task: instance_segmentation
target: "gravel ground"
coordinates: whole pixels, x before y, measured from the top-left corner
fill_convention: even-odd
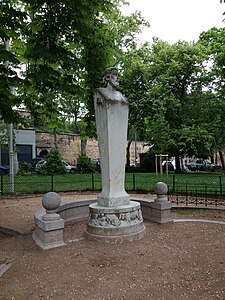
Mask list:
[[[146,233],[144,238],[138,241],[113,245],[91,242],[83,239],[83,233],[86,226],[85,221],[66,226],[65,235],[67,246],[42,252],[35,244],[29,231],[33,227],[33,213],[40,204],[41,196],[33,198],[15,199],[0,198],[0,226],[7,225],[24,231],[25,235],[19,235],[12,237],[0,237],[0,264],[9,268],[0,278],[0,299],[32,300],[41,299],[65,300],[70,299],[104,300],[111,299],[132,299],[175,300],[186,299],[195,300],[225,299],[225,225],[218,224],[189,222],[185,223],[173,223],[161,225],[145,221]],[[189,209],[187,210],[173,210],[172,214],[173,218],[184,218],[205,219],[217,221],[225,221],[225,210],[195,210]],[[62,195],[62,201],[82,197],[74,195]],[[93,195],[83,195],[84,198],[93,198]],[[24,226],[30,229],[24,230]]]

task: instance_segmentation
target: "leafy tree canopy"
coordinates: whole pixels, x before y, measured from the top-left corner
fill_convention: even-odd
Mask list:
[[[124,91],[129,99],[130,103],[130,118],[131,124],[135,125],[140,135],[146,139],[156,148],[159,153],[166,154],[177,157],[177,168],[179,171],[179,157],[187,155],[190,156],[198,156],[209,155],[209,150],[213,142],[213,135],[208,128],[208,119],[206,119],[204,114],[207,108],[209,95],[204,90],[207,84],[205,63],[208,57],[207,47],[199,43],[189,43],[180,41],[173,45],[167,43],[157,39],[156,38],[151,46],[147,44],[137,51],[133,51],[125,62],[122,82]]]
[[[126,17],[122,16],[119,7],[123,0],[108,0],[104,1],[92,0],[79,0],[75,1],[69,0],[7,0],[1,7],[1,45],[1,85],[0,90],[2,102],[8,105],[1,105],[1,116],[7,122],[12,121],[16,122],[15,114],[12,108],[17,105],[24,104],[31,113],[36,124],[49,124],[53,128],[57,127],[58,120],[62,121],[73,116],[76,120],[82,103],[86,106],[87,118],[88,122],[93,122],[93,113],[92,91],[94,87],[98,87],[103,71],[107,66],[118,64],[124,55],[124,49],[135,47],[135,35],[140,31],[141,25],[148,25],[138,13]],[[15,69],[21,65],[26,66],[25,71],[19,76]],[[5,44],[9,41],[9,47]]]

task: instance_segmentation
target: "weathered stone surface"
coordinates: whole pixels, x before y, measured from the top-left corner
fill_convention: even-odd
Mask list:
[[[60,218],[60,214],[57,214],[56,210],[59,206],[61,202],[60,196],[54,192],[46,193],[42,199],[42,203],[44,208],[37,210],[34,217],[35,221],[35,230],[33,233],[33,238],[37,245],[43,250],[57,247],[65,245],[63,238],[64,220]]]
[[[108,207],[100,206],[97,204],[91,204],[89,207],[90,211],[89,218],[87,225],[86,237],[92,240],[96,240],[99,238],[100,241],[108,243],[114,243],[123,241],[129,241],[143,237],[145,233],[145,226],[144,226],[140,203],[134,201],[130,201],[130,204],[116,207]]]
[[[60,228],[58,228],[54,230],[46,231],[47,230],[42,230],[42,228],[36,225],[35,231],[34,231],[32,236],[35,242],[43,251],[49,249],[58,247],[66,245],[65,244],[63,238],[63,232],[64,226]],[[59,226],[54,226],[57,227]]]
[[[160,224],[172,222],[171,213],[171,205],[169,202],[168,204],[164,203],[151,203],[151,221],[153,221]]]
[[[167,195],[168,189],[167,185],[163,182],[159,182],[155,184],[154,189],[157,195],[157,199],[156,197],[155,202],[164,203],[168,202],[168,198]]]
[[[11,267],[11,263],[3,263],[5,264],[0,264],[0,279],[6,271]]]
[[[99,204],[92,204],[89,206],[90,210],[90,212],[88,224],[91,225],[103,227],[109,227],[111,226],[113,228],[118,227],[129,226],[129,225],[138,223],[141,221],[143,221],[142,214],[140,206],[140,203],[132,201],[131,201],[129,205],[125,205],[116,207],[109,208],[102,206],[97,205]]]
[[[60,197],[57,193],[53,192],[50,192],[45,194],[42,200],[42,204],[45,209],[46,209],[46,213],[42,218],[43,221],[53,221],[60,220],[60,216],[56,213],[56,209],[58,208],[61,203],[61,201]]]
[[[93,204],[89,206],[90,214],[87,224],[86,236],[88,239],[97,240],[105,242],[116,242],[126,240],[132,240],[136,238],[141,238],[145,232],[140,204],[137,202],[131,202],[129,196],[124,189],[125,173],[127,133],[129,104],[126,98],[117,90],[118,84],[118,70],[115,68],[108,68],[105,72],[102,83],[102,87],[94,90],[94,102],[96,122],[98,142],[100,156],[102,179],[102,190],[100,194],[97,198],[97,204]]]
[[[104,92],[107,99],[103,97],[102,89],[97,89],[94,94],[95,112],[97,129],[98,141],[100,155],[102,179],[102,191],[98,198],[99,205],[111,207],[116,206],[129,204],[130,199],[128,194],[124,191],[125,169],[126,148],[127,136],[128,105],[121,95],[116,97],[122,101],[116,100],[107,100],[108,98],[113,96],[112,91]]]
[[[154,189],[157,194],[157,197],[153,203],[151,203],[151,215],[150,220],[161,224],[164,223],[172,222],[171,214],[171,210],[172,206],[170,202],[168,202],[167,191],[168,193],[168,188],[166,184],[162,182],[157,182],[154,188]]]
[[[75,164],[77,159],[81,152],[81,140],[79,135],[69,134],[60,134],[56,133],[56,139],[59,151],[62,155],[63,159],[72,164]],[[36,139],[37,155],[40,155],[41,151],[44,150],[50,151],[50,149],[54,148],[55,138],[54,133],[40,132],[36,132]],[[95,146],[95,147],[97,151],[97,147]]]
[[[42,199],[42,205],[47,211],[51,212],[52,210],[56,210],[59,206],[61,204],[61,200],[59,194],[58,194],[54,192],[50,192],[46,193]]]

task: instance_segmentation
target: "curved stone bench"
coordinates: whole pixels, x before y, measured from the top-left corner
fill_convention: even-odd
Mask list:
[[[35,224],[35,230],[33,233],[33,238],[38,246],[43,250],[57,247],[65,245],[63,237],[63,232],[65,224],[72,222],[77,222],[83,220],[88,220],[90,211],[90,205],[96,203],[97,203],[97,198],[91,199],[73,200],[61,203],[60,196],[54,192],[50,192],[45,194],[42,200],[43,208],[37,209],[34,216]],[[171,203],[167,201],[164,184],[159,183],[159,188],[156,189],[157,197],[154,201],[145,200],[136,198],[129,200],[135,201],[140,203],[143,219],[148,220],[162,224],[163,223],[173,222],[170,215]]]
[[[87,199],[77,200],[73,201],[73,200],[62,203],[57,209],[56,211],[64,221],[66,224],[72,222],[80,221],[83,220],[87,220],[89,215],[89,205],[98,201],[97,200],[96,198],[94,199]]]
[[[73,200],[62,203],[60,205],[54,212],[60,216],[58,220],[49,221],[43,220],[43,217],[46,216],[46,209],[42,207],[37,209],[34,215],[35,225],[35,229],[32,236],[37,245],[43,250],[45,250],[65,245],[63,237],[63,232],[65,225],[72,222],[76,222],[84,220],[88,220],[89,214],[89,205],[97,202],[97,198],[91,199]],[[143,218],[146,220],[151,220],[152,216],[152,211],[151,206],[153,203],[146,200],[136,199],[134,200],[140,202],[142,211]]]
[[[98,202],[96,198],[92,199],[72,200],[62,203],[56,210],[56,214],[57,212],[64,221],[66,225],[67,224],[71,222],[76,222],[84,220],[87,220],[89,215],[89,205]],[[153,202],[146,200],[135,198],[136,199],[131,199],[131,201],[138,201],[141,205],[142,213],[144,220],[150,220],[151,218],[151,206]],[[34,218],[35,220],[35,225],[38,220],[40,220],[45,215],[46,211],[42,206],[42,208],[38,208],[35,212]]]

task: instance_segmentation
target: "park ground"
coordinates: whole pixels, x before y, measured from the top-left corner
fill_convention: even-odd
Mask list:
[[[33,214],[36,209],[41,206],[42,195],[32,196],[0,197],[0,228],[5,229],[15,236],[0,235],[0,265],[7,269],[0,278],[0,300],[8,299],[23,300],[50,299],[54,300],[81,299],[93,300],[122,299],[137,300],[141,299],[166,300],[174,300],[187,299],[194,300],[225,299],[225,225],[219,222],[225,221],[225,210],[193,209],[172,210],[173,219],[201,219],[215,221],[219,223],[190,222],[172,223],[161,225],[145,221],[146,233],[144,238],[138,241],[113,245],[87,241],[83,236],[86,225],[85,221],[66,226],[65,235],[66,246],[42,252],[35,244],[31,235],[34,228]],[[61,194],[62,201],[84,198],[89,199],[97,196],[92,194],[82,194]],[[146,199],[152,200],[155,196],[143,195],[137,195]]]

